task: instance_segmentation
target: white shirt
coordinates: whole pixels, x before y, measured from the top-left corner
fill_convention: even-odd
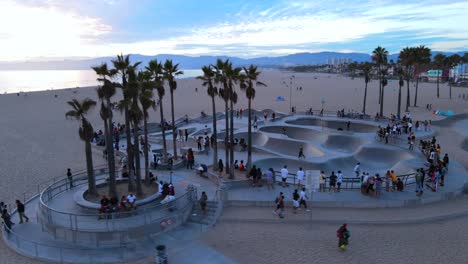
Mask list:
[[[136,196],[134,195],[129,195],[128,194],[127,199],[129,203],[134,203],[136,199]]]
[[[299,170],[296,175],[297,175],[297,179],[300,181],[303,181],[304,179],[305,174],[304,171],[300,170]]]
[[[342,173],[338,173],[337,176],[337,183],[342,183],[343,179],[343,174]]]
[[[158,183],[158,194],[161,194],[162,193],[163,185],[160,183]]]
[[[307,200],[306,193],[304,191],[300,191],[299,197],[300,195],[300,200]]]
[[[287,169],[286,168],[282,168],[281,171],[281,177],[283,178],[287,178],[288,177],[288,173],[289,173]]]
[[[354,168],[354,172],[359,172],[360,170],[360,165],[356,165]]]

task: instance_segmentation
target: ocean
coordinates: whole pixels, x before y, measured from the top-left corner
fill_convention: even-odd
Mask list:
[[[97,77],[93,70],[18,70],[16,71],[0,71],[0,94],[11,93],[37,91],[81,87],[98,85]],[[199,69],[190,69],[184,70],[184,74],[180,78],[187,78],[199,76],[203,72]]]

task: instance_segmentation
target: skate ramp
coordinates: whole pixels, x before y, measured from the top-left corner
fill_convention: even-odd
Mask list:
[[[462,143],[461,146],[462,149],[468,152],[468,138],[465,138]]]
[[[285,135],[290,138],[299,140],[308,141],[312,141],[321,143],[325,141],[327,137],[326,134],[315,130],[304,128],[297,127],[280,126],[266,126],[261,128],[260,127],[260,131],[270,133],[280,134],[284,134],[283,132],[283,128],[285,127],[286,131]]]
[[[407,152],[400,149],[394,149],[379,147],[364,146],[356,153],[355,158],[361,162],[361,164],[370,164],[375,163],[380,164],[387,164],[388,168],[395,164],[401,160],[410,159],[414,157],[414,156]]]
[[[347,121],[322,120],[313,118],[298,118],[300,119],[286,121],[286,123],[296,125],[309,126],[326,127],[332,129],[337,129],[335,130],[341,129],[345,131],[347,127]],[[376,131],[377,127],[372,125],[360,123],[356,123],[351,120],[350,131],[362,133],[372,133]]]
[[[320,157],[324,156],[324,153],[314,145],[312,144],[296,141],[281,139],[273,138],[269,138],[262,147],[266,149],[280,154],[297,157],[299,152],[300,146],[303,146],[304,155],[308,158],[311,157]],[[253,144],[257,146],[259,145]]]
[[[336,151],[350,153],[355,152],[359,147],[365,143],[366,143],[366,141],[360,138],[346,135],[329,135],[327,139],[324,143],[323,146],[328,149],[330,149]]]

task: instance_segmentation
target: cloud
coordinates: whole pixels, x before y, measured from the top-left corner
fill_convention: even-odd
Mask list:
[[[1,59],[13,59],[20,57],[54,56],[87,55],[94,44],[94,41],[101,36],[110,33],[113,28],[109,25],[101,23],[100,19],[91,17],[81,16],[71,12],[63,12],[52,7],[28,6],[22,6],[10,1],[0,3],[0,34],[2,38],[0,45],[0,49],[3,51],[0,55]]]
[[[332,50],[340,50],[370,52],[374,45],[385,45],[392,51],[396,52],[402,47],[416,43],[424,44],[439,50],[467,49],[468,23],[468,2],[464,1],[429,0],[414,2],[407,2],[400,0],[355,0],[351,5],[348,1],[328,0],[307,1],[303,0],[272,0],[267,3],[259,1],[246,1],[236,5],[234,9],[225,10],[226,14],[219,19],[200,21],[193,20],[181,26],[168,21],[155,22],[150,19],[141,19],[140,13],[151,6],[156,16],[159,9],[155,2],[142,0],[136,5],[128,0],[76,1],[52,0],[25,0],[20,3],[9,1],[0,3],[0,23],[10,26],[0,28],[0,35],[5,41],[0,42],[0,59],[41,56],[105,56],[120,53],[138,53],[150,55],[165,53],[195,55],[220,54],[245,57],[275,55],[280,55],[297,52]],[[177,17],[177,0],[172,4],[167,2],[163,12],[173,12],[173,17]],[[207,4],[200,3],[199,8],[208,11],[214,8]],[[157,30],[139,31],[139,27],[151,28],[154,22],[154,28],[162,28]]]

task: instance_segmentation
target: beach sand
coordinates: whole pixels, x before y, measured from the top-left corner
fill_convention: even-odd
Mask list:
[[[78,133],[79,121],[65,119],[65,112],[70,109],[66,102],[73,98],[81,99],[88,97],[97,100],[95,88],[79,88],[36,92],[0,95],[0,167],[1,185],[0,200],[13,205],[14,199],[23,199],[24,194],[28,197],[37,190],[39,184],[55,177],[64,177],[67,167],[75,171],[85,169],[84,143],[79,139]],[[295,75],[292,92],[292,105],[297,107],[297,111],[305,111],[311,107],[317,110],[321,108],[321,97],[325,99],[325,110],[350,109],[361,111],[364,88],[364,81],[360,78],[352,78],[331,74],[287,73],[274,70],[265,70],[260,77],[260,81],[266,83],[268,87],[259,87],[252,105],[256,109],[271,109],[284,112],[289,112],[289,89],[281,82],[288,81],[291,75]],[[425,105],[429,103],[436,109],[453,110],[457,113],[468,112],[468,102],[458,98],[459,94],[464,93],[468,95],[468,89],[453,87],[453,100],[448,100],[448,85],[441,84],[441,99],[436,99],[436,83],[421,83],[419,89],[419,107],[410,109],[412,115],[417,119],[441,119],[425,109]],[[197,79],[179,79],[175,97],[176,118],[187,114],[194,117],[199,115],[202,110],[211,115],[211,100],[207,95],[205,89]],[[398,82],[393,79],[385,90],[384,114],[396,113]],[[0,246],[0,263],[41,263],[21,256],[10,250],[1,241]],[[374,80],[369,84],[367,112],[373,116],[379,108],[377,101],[378,81]],[[89,113],[89,119],[96,130],[102,129],[103,123],[99,116],[99,107]],[[164,104],[166,120],[170,121],[170,106],[169,93],[167,89]],[[94,150],[94,166],[106,164],[99,150]],[[235,108],[246,108],[247,102],[244,91],[239,91],[239,102]],[[159,122],[159,113],[150,112],[150,122]],[[224,108],[224,103],[217,98],[217,109],[220,113]],[[114,121],[123,123],[122,114],[114,113]],[[276,102],[276,96],[284,96],[285,102]],[[411,98],[413,101],[414,87],[411,83]],[[403,91],[403,98],[406,99],[406,87]],[[303,87],[301,92],[294,87]],[[121,96],[117,95],[115,101]]]

